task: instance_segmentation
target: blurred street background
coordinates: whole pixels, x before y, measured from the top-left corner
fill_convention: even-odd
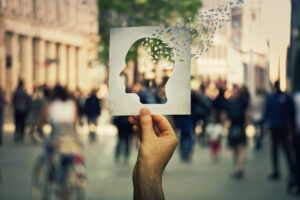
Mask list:
[[[164,173],[163,184],[166,199],[203,199],[207,200],[230,199],[255,199],[286,200],[300,198],[300,68],[300,0],[179,0],[165,1],[135,0],[131,1],[115,0],[0,0],[0,200],[67,199],[64,195],[77,194],[79,199],[133,199],[132,173],[139,145],[126,116],[114,117],[109,114],[108,90],[109,56],[109,27],[151,26],[175,26],[178,21],[189,22],[199,12],[204,12],[232,2],[241,2],[229,11],[231,20],[215,32],[212,47],[198,59],[191,58],[191,116],[167,116],[177,134],[179,145]],[[164,87],[173,69],[157,69],[144,51],[141,59],[133,58],[127,62],[124,72],[126,90],[144,97],[143,103],[165,103]]]
[[[176,151],[167,168],[164,174],[163,186],[165,191],[165,195],[169,199],[179,200],[183,198],[188,200],[201,199],[245,199],[288,200],[299,199],[296,197],[286,195],[286,177],[278,182],[269,182],[266,177],[270,170],[269,163],[269,156],[268,145],[261,152],[255,152],[253,148],[249,148],[247,154],[245,179],[241,181],[237,181],[230,178],[230,173],[232,166],[231,152],[225,147],[222,151],[221,159],[217,163],[210,160],[208,147],[196,146],[194,153],[192,163],[185,163],[180,160],[178,151]],[[101,135],[97,144],[91,146],[86,142],[84,151],[88,172],[87,199],[93,200],[104,199],[127,200],[132,199],[132,193],[133,189],[131,176],[133,167],[136,159],[137,150],[133,145],[132,152],[128,165],[114,163],[114,149],[117,139],[113,136]],[[6,143],[1,149],[1,167],[2,177],[0,191],[1,199],[13,200],[30,199],[32,168],[35,159],[42,151],[41,147],[32,145],[28,140],[22,145],[18,145],[14,144],[11,134],[7,134],[4,138]],[[281,162],[282,170],[286,169],[285,164]],[[82,136],[82,141],[87,141],[87,136]],[[282,176],[287,177],[286,173]]]

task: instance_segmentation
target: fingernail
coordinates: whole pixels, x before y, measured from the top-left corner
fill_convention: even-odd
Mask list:
[[[143,116],[151,114],[150,113],[150,111],[146,108],[142,108],[140,111],[140,115]]]

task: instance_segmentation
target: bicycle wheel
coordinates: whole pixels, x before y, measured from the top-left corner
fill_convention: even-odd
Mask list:
[[[85,198],[85,191],[87,183],[86,175],[85,166],[81,164],[80,165],[76,164],[73,164],[68,167],[66,179],[64,184],[62,187],[67,190],[67,192],[70,200],[84,200]]]
[[[36,163],[33,168],[32,179],[32,185],[31,192],[32,200],[50,200],[54,199],[55,187],[55,170],[53,164],[48,160],[50,159],[44,156],[40,156],[37,160]]]

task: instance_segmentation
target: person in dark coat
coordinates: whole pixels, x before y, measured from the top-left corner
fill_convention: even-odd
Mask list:
[[[33,143],[37,143],[36,142],[44,137],[42,129],[42,125],[38,124],[37,124],[39,117],[41,114],[43,107],[45,104],[45,100],[40,89],[41,88],[35,88],[32,94],[31,99],[30,108],[26,118],[26,126],[29,131]],[[38,135],[38,138],[36,134],[35,134],[37,131]]]
[[[233,90],[233,94],[231,98],[226,102],[226,113],[231,123],[229,128],[228,141],[229,146],[233,149],[233,154],[235,167],[235,171],[233,175],[233,178],[239,179],[243,178],[244,174],[245,146],[246,148],[246,136],[245,129],[248,123],[248,104],[249,100],[244,95],[244,91],[236,86],[234,86]]]
[[[96,125],[97,124],[97,120],[101,112],[101,100],[96,96],[97,90],[93,89],[95,90],[92,90],[91,95],[87,98],[85,102],[84,109],[86,115],[88,119],[88,124],[90,124],[92,123]]]
[[[194,134],[195,132],[196,125],[198,121],[202,121],[202,132],[199,139],[201,139],[204,146],[205,142],[205,129],[208,122],[208,120],[210,113],[212,105],[212,103],[208,96],[206,96],[205,91],[205,86],[203,85],[202,84],[199,91],[195,90],[192,90],[191,95],[191,114],[193,122],[193,128],[192,126],[193,132]]]
[[[126,165],[127,164],[130,156],[131,142],[131,138],[133,131],[132,126],[128,121],[128,117],[126,116],[117,116],[119,117],[115,117],[113,120],[114,125],[116,125],[118,130],[118,139],[115,152],[115,161],[118,162],[120,158],[120,156],[123,152],[124,157],[124,161]]]
[[[219,92],[216,98],[214,99],[213,104],[214,109],[217,111],[217,115],[220,116],[221,113],[225,110],[226,110],[226,103],[227,101],[224,95],[225,92],[223,88],[221,87],[218,88]]]
[[[185,162],[190,162],[192,157],[193,147],[193,143],[194,125],[194,121],[192,116],[190,115],[175,115],[174,117],[176,128],[180,130],[179,148],[181,160]]]
[[[275,93],[269,96],[267,100],[265,114],[264,118],[264,122],[268,122],[271,130],[272,158],[272,163],[273,171],[268,178],[271,180],[276,180],[280,178],[280,173],[278,163],[278,150],[281,145],[287,159],[288,168],[289,166],[290,177],[292,177],[294,172],[291,152],[290,150],[289,141],[290,133],[289,128],[294,109],[293,102],[292,98],[287,94],[281,91],[279,81],[276,81],[274,85]]]
[[[15,125],[16,130],[14,140],[15,138],[15,142],[23,141],[24,139],[24,134],[25,124],[26,118],[30,108],[30,104],[31,100],[24,88],[24,82],[21,80],[20,80],[17,88],[13,95],[13,105],[14,109]]]

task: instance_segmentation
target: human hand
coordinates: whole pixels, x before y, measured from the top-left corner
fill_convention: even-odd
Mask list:
[[[147,108],[142,108],[140,112],[140,116],[135,116],[129,117],[129,122],[133,125],[133,129],[140,139],[141,143],[138,155],[137,161],[150,168],[152,172],[158,173],[162,173],[164,169],[171,157],[178,143],[178,141],[172,127],[171,126],[167,119],[162,116],[156,115],[151,116],[150,112]]]
[[[140,139],[141,143],[138,154],[137,161],[134,168],[133,175],[133,182],[135,190],[134,195],[136,199],[164,199],[161,180],[163,171],[168,162],[172,156],[175,149],[178,143],[176,136],[170,124],[167,119],[162,116],[156,115],[151,116],[150,112],[147,108],[142,108],[140,112],[140,116],[133,116],[129,118],[129,122],[133,125],[133,129]]]

